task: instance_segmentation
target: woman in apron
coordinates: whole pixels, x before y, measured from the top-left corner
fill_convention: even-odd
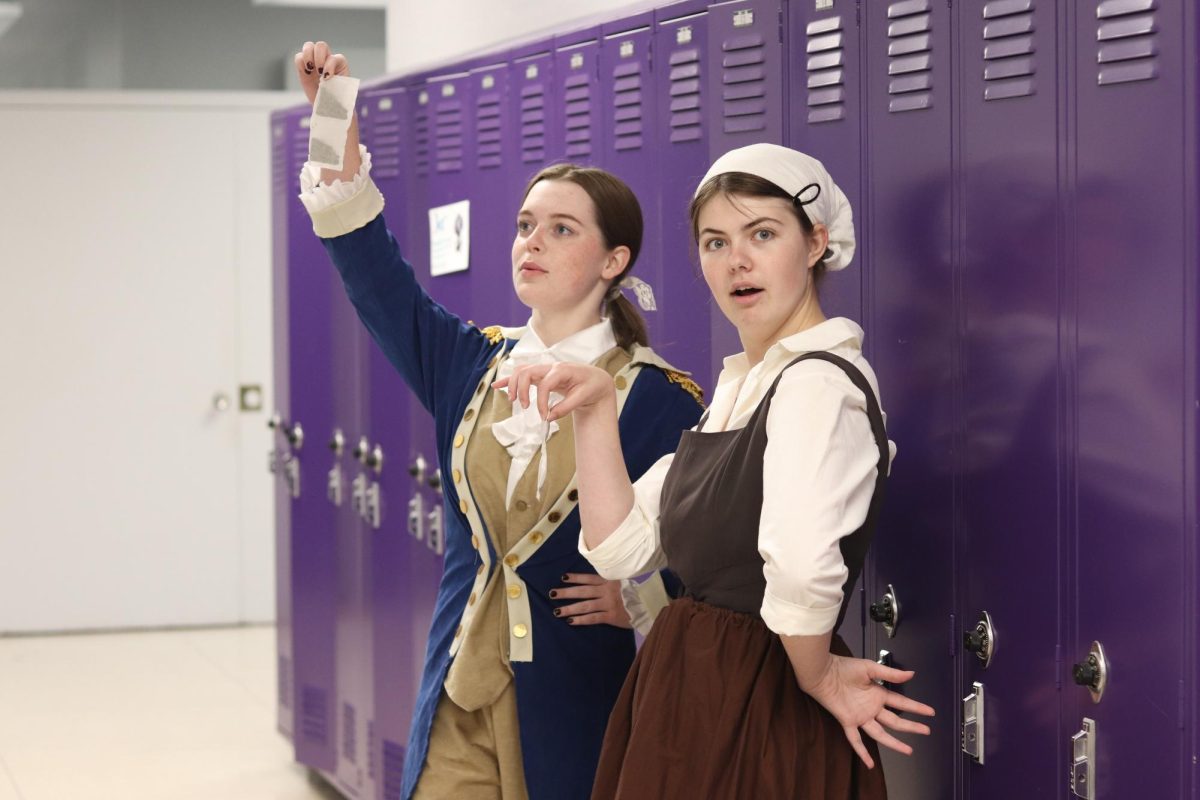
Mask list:
[[[630,274],[642,240],[642,219],[637,199],[622,181],[601,170],[559,164],[541,171],[528,183],[515,221],[511,259],[515,291],[532,314],[524,327],[478,329],[447,311],[422,289],[385,224],[382,197],[370,178],[370,158],[351,123],[342,173],[305,166],[301,197],[358,313],[376,342],[435,420],[445,503],[445,559],[406,756],[401,797],[466,800],[505,798],[560,800],[588,797],[608,716],[634,656],[634,641],[619,585],[600,578],[577,549],[579,521],[572,422],[545,423],[534,409],[517,408],[489,386],[518,365],[568,363],[594,366],[614,389],[620,409],[619,433],[629,475],[639,475],[677,445],[681,431],[693,426],[700,416],[699,388],[646,347],[645,323],[621,291],[636,281]],[[346,62],[323,42],[307,43],[296,56],[296,69],[311,103],[323,76],[348,74]]]
[[[580,549],[603,576],[618,579],[670,565],[686,590],[660,614],[635,663],[610,720],[592,798],[785,798],[861,800],[887,797],[877,745],[910,754],[911,748],[888,731],[928,734],[928,726],[899,717],[897,711],[931,715],[933,710],[876,682],[905,683],[913,674],[854,657],[836,633],[863,564],[894,450],[886,435],[875,375],[862,355],[863,330],[850,319],[824,317],[817,288],[825,272],[847,267],[855,249],[850,205],[819,161],[793,150],[766,143],[733,150],[715,162],[694,194],[691,218],[702,270],[718,306],[737,328],[744,352],[726,358],[711,406],[696,429],[685,433],[676,452],[661,459],[633,485],[622,468],[611,386],[596,370],[574,364],[524,368],[502,384],[524,405],[530,385],[539,388],[534,402],[549,421],[574,416],[577,452],[589,454],[578,474],[582,519]],[[564,398],[555,405],[546,401],[552,391]]]

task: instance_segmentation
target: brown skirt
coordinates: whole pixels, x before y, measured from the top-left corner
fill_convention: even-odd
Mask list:
[[[886,790],[875,742],[864,736],[876,767],[869,771],[853,751],[836,719],[799,688],[781,641],[760,619],[683,597],[662,610],[634,663],[609,720],[591,800],[885,800]],[[831,651],[839,655],[851,655],[843,641],[835,635]]]

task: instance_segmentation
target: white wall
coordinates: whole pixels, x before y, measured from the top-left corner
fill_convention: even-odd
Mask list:
[[[629,11],[663,6],[665,1],[579,0],[464,0],[460,2],[430,3],[423,0],[389,0],[387,12],[387,73],[410,73],[422,68],[448,62],[460,57],[488,51],[508,41],[531,38],[538,33],[562,29],[577,21],[581,23],[593,18],[605,19],[616,18]]]

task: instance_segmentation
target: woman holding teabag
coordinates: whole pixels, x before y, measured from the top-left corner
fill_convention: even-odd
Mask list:
[[[525,367],[502,383],[519,403],[535,402],[548,420],[574,417],[582,523],[580,550],[608,579],[632,576],[670,565],[686,590],[659,615],[631,671],[609,724],[592,798],[715,798],[873,800],[887,796],[877,745],[908,753],[912,750],[887,730],[927,735],[928,726],[900,717],[898,711],[932,715],[933,710],[876,682],[905,683],[913,674],[854,657],[837,634],[867,550],[895,448],[887,438],[876,378],[862,354],[863,330],[848,318],[825,318],[817,287],[824,273],[848,267],[855,248],[850,204],[818,160],[782,146],[759,144],[732,151],[716,161],[698,187],[689,211],[702,270],[716,303],[737,328],[744,352],[726,358],[710,407],[695,430],[633,484],[623,466],[611,382],[593,367],[560,364]],[[564,397],[557,405],[546,402],[552,391]],[[536,402],[526,395],[536,385]]]
[[[360,317],[379,346],[434,418],[445,501],[445,560],[406,757],[401,797],[465,800],[503,798],[557,800],[588,796],[607,720],[635,652],[631,624],[618,583],[602,579],[577,550],[579,522],[573,425],[568,419],[546,425],[534,409],[518,408],[490,385],[520,365],[567,363],[592,366],[612,386],[621,408],[619,431],[629,473],[639,475],[673,448],[700,416],[699,389],[646,346],[645,327],[636,309],[621,294],[640,249],[643,222],[637,199],[623,182],[603,170],[567,165],[550,166],[531,177],[514,219],[511,267],[515,292],[532,313],[526,326],[477,328],[448,312],[422,289],[385,224],[382,197],[370,178],[370,157],[351,124],[342,172],[305,167],[301,197]],[[323,76],[346,74],[346,61],[321,42],[307,43],[296,57],[296,69],[311,102]]]

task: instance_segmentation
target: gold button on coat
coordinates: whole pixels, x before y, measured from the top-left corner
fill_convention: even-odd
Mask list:
[[[627,387],[627,382],[624,376],[617,375],[614,380],[614,383],[617,390],[623,390]]]
[[[476,394],[482,393],[486,385],[486,380],[481,380],[476,390]]]
[[[464,416],[464,421],[470,421],[475,415],[475,409],[468,409]]]
[[[540,543],[544,537],[540,531],[534,531],[530,536],[531,541],[535,544]]]
[[[573,502],[577,502],[578,498],[578,492],[576,489],[572,489],[568,494],[569,501]]]
[[[510,567],[515,568],[519,562],[519,558],[516,554],[511,554],[505,557],[505,563]]]
[[[514,504],[518,512],[525,512],[528,508],[528,503],[523,500],[517,500]]]
[[[465,515],[468,511],[468,505],[466,499],[460,499],[460,504],[459,504],[461,512]]]
[[[480,546],[480,541],[477,535],[472,535],[471,540],[473,548],[478,550]],[[480,570],[482,570],[482,565],[480,565]]]
[[[454,468],[453,473],[454,482],[457,484],[461,482],[462,478],[462,474],[460,470]]]
[[[516,599],[521,596],[522,592],[521,585],[513,584],[508,586],[507,591],[510,598]]]
[[[526,625],[522,623],[518,623],[513,628],[513,635],[517,638],[525,638],[528,634],[528,629]]]
[[[468,600],[468,605],[474,605],[477,599],[476,593],[472,592]]]
[[[477,576],[482,575],[485,569],[483,564],[480,564],[477,568]]]
[[[461,447],[465,440],[463,434],[459,433],[454,440],[454,447],[456,448]]]
[[[560,512],[555,511],[548,514],[548,519],[550,523],[555,524],[561,520],[562,516]]]

